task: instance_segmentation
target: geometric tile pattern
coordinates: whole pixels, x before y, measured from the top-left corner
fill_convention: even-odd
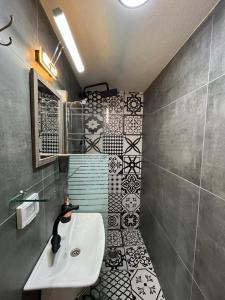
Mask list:
[[[113,242],[112,236],[116,236],[114,245],[108,243],[108,248],[106,249],[99,278],[96,284],[91,287],[89,293],[78,300],[89,300],[93,299],[104,300],[118,300],[122,299],[127,300],[165,300],[165,299],[149,256],[146,248],[144,244],[139,230],[122,230],[123,240],[121,237],[121,230],[109,230],[107,239]]]
[[[101,134],[103,131],[103,119],[101,115],[90,115],[86,117],[84,121],[85,123],[85,133],[88,134]]]
[[[123,164],[122,160],[123,158],[116,155],[112,155],[114,156],[109,156],[109,174],[120,174],[122,171]]]
[[[109,175],[109,193],[119,193],[120,195],[121,191],[122,177],[122,175],[117,175],[113,174],[115,175]]]
[[[102,268],[103,273],[105,271],[123,270],[127,270],[127,266],[126,262],[125,253],[124,247],[109,247],[106,251],[103,261]]]
[[[124,114],[136,115],[143,114],[143,94],[141,93],[130,92],[125,94],[124,109]]]
[[[104,135],[103,138],[103,153],[107,154],[111,154],[122,155],[123,153],[123,136],[121,135]]]
[[[124,136],[124,138],[123,151],[124,155],[141,155],[142,151],[142,136],[140,135],[131,135],[129,136]]]
[[[130,173],[140,174],[141,172],[141,156],[137,156],[137,155],[135,156],[123,156],[123,174],[132,174]]]
[[[124,97],[123,93],[119,93],[119,95],[117,97],[115,96],[112,97],[106,100],[108,100],[107,102],[107,106],[109,109],[109,113],[112,114],[123,114],[124,106]]]
[[[89,92],[88,95],[88,99],[87,103],[85,107],[86,113],[96,114],[100,114],[100,116],[103,112],[103,100],[99,92],[95,91],[97,92]]]
[[[138,135],[142,134],[142,116],[124,116],[124,134],[133,135]]]
[[[134,174],[129,174],[127,175],[123,175],[122,183],[122,187],[123,195],[126,194],[130,193],[133,194],[140,194],[141,186],[141,177]]]
[[[103,148],[102,140],[102,136],[100,135],[85,135],[84,138],[84,143],[86,151],[86,153],[91,154],[101,153]]]
[[[152,300],[159,299],[158,296],[159,296],[161,292],[161,288],[157,278],[155,274],[153,274],[150,269],[145,268],[147,269],[137,269],[133,271],[130,277],[131,281],[132,292],[135,298],[133,299],[142,300]]]
[[[116,193],[110,193],[108,197],[108,212],[121,212],[122,210],[122,194]]]
[[[141,179],[142,157],[142,130],[143,108],[143,93],[135,92],[119,92],[116,96],[103,98],[100,92],[89,92],[87,104],[83,107],[86,114],[84,119],[85,133],[83,140],[84,145],[84,149],[88,153],[104,153],[109,155],[108,176],[109,174],[108,189],[109,193],[108,200],[108,223],[111,229],[137,229],[139,226],[140,202]]]
[[[153,270],[153,268],[149,255],[148,255],[146,247],[144,245],[141,245],[137,246],[125,247],[125,251],[127,264],[128,269],[131,270],[138,268],[151,268],[152,272]]]
[[[143,245],[144,243],[143,239],[142,238],[141,234],[139,230],[133,230],[125,229],[127,230],[122,230],[122,235],[125,248],[126,246],[130,246]]]
[[[135,229],[139,227],[139,214],[138,212],[134,212],[126,213],[128,212],[123,212],[121,215],[121,227],[124,229],[130,229],[134,228]]]
[[[120,229],[121,224],[120,223],[120,213],[108,213],[108,229]]]
[[[57,98],[53,95],[51,95],[47,93],[39,92],[38,98],[39,106],[39,119],[38,126],[40,143],[39,146],[39,152],[42,153],[50,153],[54,154],[59,152],[59,125],[58,118],[59,102]]]
[[[133,212],[140,208],[140,196],[136,194],[126,194],[123,198],[122,203],[122,207],[125,211],[129,212]]]
[[[125,271],[112,271],[104,273],[102,273],[101,278],[101,287],[102,299],[124,300],[133,300],[133,295],[131,289],[130,280],[128,271],[124,270]]]
[[[107,118],[105,116],[104,125],[104,134],[107,135],[122,135],[123,133],[123,116],[121,115],[114,115],[110,114]]]
[[[108,230],[107,239],[107,246],[109,247],[116,246],[114,247],[119,247],[123,245],[122,236],[122,234],[120,230]]]

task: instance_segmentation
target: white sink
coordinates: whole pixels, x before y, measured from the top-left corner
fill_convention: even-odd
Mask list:
[[[98,278],[100,271],[104,253],[105,241],[105,231],[102,216],[98,213],[74,213],[70,222],[65,224],[59,223],[58,232],[61,236],[61,247],[55,255],[52,253],[50,239],[44,250],[26,284],[24,290],[50,289],[55,288],[78,288],[90,286],[95,283]],[[70,256],[73,249],[80,249],[80,254],[75,257]]]

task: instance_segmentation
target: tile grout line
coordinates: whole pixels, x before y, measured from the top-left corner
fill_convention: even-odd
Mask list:
[[[163,234],[166,238],[169,244],[175,253],[188,273],[189,273],[190,277],[192,277],[192,273],[186,265],[185,263],[177,251],[172,242],[168,236],[166,232],[158,220],[156,216],[155,217],[150,209],[148,209],[148,211],[152,216],[153,217],[155,222],[157,223],[160,228],[160,229],[163,233]]]
[[[189,96],[194,93],[203,88],[204,87],[205,87],[217,80],[225,76],[225,71],[224,73],[218,76],[211,80],[208,79],[207,83],[203,84],[189,92],[167,104],[151,112],[147,112],[142,115],[149,116],[150,116],[166,108],[171,105],[176,103],[177,102],[181,102],[184,97]]]
[[[199,286],[193,277],[193,280],[192,277],[192,273],[188,268],[181,257],[177,251],[174,247],[172,241],[171,241],[163,227],[161,225],[157,218],[153,215],[152,211],[148,208],[148,212],[150,213],[154,220],[158,225],[160,228],[160,229],[168,242],[171,247],[175,253],[177,257],[180,261],[185,269],[187,271],[191,278],[195,283],[199,289],[202,295],[205,296],[202,293],[202,292]],[[205,297],[203,298],[206,300],[208,300]]]
[[[211,68],[212,50],[213,30],[214,29],[213,25],[214,19],[214,13],[212,13],[211,22],[211,33],[209,53],[208,73],[208,81],[206,99],[205,108],[205,112],[204,125],[203,132],[202,151],[201,161],[200,178],[200,185],[198,203],[197,215],[197,219],[195,237],[194,252],[194,256],[192,270],[192,276],[191,291],[190,300],[192,300],[193,286],[194,275],[195,269],[196,254],[197,244],[198,233],[199,223],[200,201],[201,203],[201,189],[202,185],[203,169],[204,156],[205,142],[206,128],[207,118],[207,111],[209,94],[209,90],[210,74]],[[201,290],[200,290],[203,296],[204,296]]]
[[[185,181],[198,188],[200,188],[200,186],[196,184],[181,176],[161,166],[149,160],[148,163],[149,163],[169,173],[179,178],[180,179],[184,180]]]
[[[208,85],[208,83],[204,83],[206,84],[203,84],[189,92],[181,96],[169,103],[163,106],[152,112],[148,113],[149,112],[145,113],[145,114],[150,116],[166,108],[171,105],[181,101],[186,97],[189,96],[194,93],[198,91]]]
[[[225,201],[225,198],[223,198],[220,196],[204,188],[199,185],[196,185],[196,184],[181,176],[161,166],[153,162],[148,160],[149,161],[144,161],[147,162],[149,164],[151,164],[159,168],[172,175],[173,175],[178,178],[198,188],[200,188],[200,190],[202,190],[212,195],[217,198],[218,198],[223,201]]]
[[[1,223],[0,222],[0,227],[3,225],[9,220],[17,213],[15,212],[8,217]]]
[[[27,188],[25,190],[29,192],[30,190],[41,183],[42,184],[42,188],[37,191],[37,193],[41,193],[39,192],[44,191],[44,180],[51,176],[56,174],[58,172],[56,171],[43,178],[43,168],[41,171],[42,175],[41,176],[42,179],[33,184]],[[8,217],[3,220],[0,224],[0,226],[1,226],[16,214],[16,212],[13,213]],[[49,186],[52,182],[48,185]]]
[[[5,219],[0,223],[0,227],[3,225],[13,217],[16,213],[16,211],[13,213]],[[44,189],[41,189],[36,192],[39,193]],[[32,187],[36,185],[35,183],[33,186],[29,187],[28,191],[31,187]],[[42,181],[40,181],[36,184],[38,184]]]

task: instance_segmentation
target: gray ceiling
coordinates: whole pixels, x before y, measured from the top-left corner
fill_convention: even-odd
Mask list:
[[[108,81],[111,86],[123,90],[129,90],[144,91],[156,77],[213,8],[219,0],[151,0],[142,7],[135,9],[128,9],[122,6],[118,0],[41,0],[41,1],[59,38],[59,36],[52,17],[52,8],[59,7],[65,12],[71,27],[85,66],[85,72],[81,74],[75,73],[82,86],[102,81]]]

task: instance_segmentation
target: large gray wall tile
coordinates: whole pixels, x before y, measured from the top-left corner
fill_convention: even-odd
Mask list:
[[[141,220],[141,226],[145,242],[151,255],[151,258],[157,274],[159,278],[166,300],[190,300],[191,286],[191,276],[184,266],[174,250],[171,246],[166,237],[165,234],[157,222],[155,221],[150,213],[146,208],[143,216],[143,220]],[[149,244],[149,240],[151,241]]]
[[[2,25],[8,22],[9,14],[13,14],[15,19],[12,27],[5,32],[1,33],[1,38],[6,40],[10,34],[13,39],[13,44],[9,47],[0,47],[0,141],[0,159],[1,163],[0,182],[0,224],[5,221],[0,227],[1,242],[0,247],[1,262],[0,273],[0,299],[14,300],[27,299],[39,299],[39,293],[31,293],[22,295],[22,289],[29,274],[32,270],[51,233],[54,219],[58,213],[63,199],[63,183],[59,178],[57,162],[34,172],[32,165],[30,105],[29,70],[34,62],[34,50],[42,43],[43,48],[53,51],[57,44],[57,40],[53,31],[50,26],[46,16],[43,11],[39,0],[23,0],[19,1],[9,0],[1,0],[0,5],[0,17]],[[8,216],[14,214],[16,205],[9,204],[9,199],[17,194],[22,189],[27,189],[27,195],[34,192],[40,192],[40,199],[46,198],[50,201],[43,204],[37,218],[26,228],[20,231],[16,230],[15,215],[7,220]],[[75,99],[80,91],[80,87],[64,54],[63,54],[57,66],[59,70],[59,80],[54,83],[55,88],[67,89],[69,93],[69,99]]]
[[[0,67],[1,71],[0,78],[0,108],[0,137],[1,141],[0,152],[1,169],[0,176],[1,189],[0,212],[0,223],[8,216],[9,200],[12,196],[16,195],[21,189],[25,189],[35,182],[41,180],[41,171],[37,171],[33,172],[32,163],[31,135],[30,106],[29,79],[29,69],[25,67],[21,60],[5,47],[0,47]]]
[[[44,247],[47,240],[44,229],[45,225],[44,208],[42,205],[41,209],[35,220],[24,229],[19,231],[16,228],[16,221],[14,217],[0,227],[1,244],[0,251],[1,260],[0,277],[0,299],[5,300],[17,300],[22,299],[22,290],[34,266]]]
[[[18,1],[12,0],[0,0],[0,16],[1,24],[7,24],[10,19],[9,16],[12,15],[14,16],[14,20],[11,27],[5,31],[1,33],[1,38],[4,41],[8,41],[8,37],[11,36],[13,40],[12,45],[8,49],[8,51],[12,50],[28,66],[31,64],[34,57],[34,50],[37,45],[37,8],[38,0],[22,0]]]
[[[224,182],[225,174],[225,138],[224,140],[225,125],[225,76],[224,76],[209,84],[209,91],[207,111],[207,118],[206,125],[205,142],[203,162],[203,171],[202,186],[206,189],[220,196],[225,198],[225,186]]]
[[[148,193],[144,197],[144,205],[148,207],[161,225],[172,243],[177,252],[191,272],[192,272],[194,253],[198,206],[199,192],[199,188],[194,185],[167,172],[153,165],[149,164],[148,170],[149,176],[149,181],[143,184],[147,185]]]
[[[145,93],[145,112],[151,112],[170,103],[180,97],[207,83],[208,78],[210,47],[210,43],[212,23],[212,19],[210,16],[198,29],[162,72]]]
[[[206,300],[206,298],[204,297],[196,283],[193,281],[192,294],[191,300]]]
[[[148,153],[145,154],[145,158],[183,177],[196,184],[199,184],[201,164],[203,139],[206,100],[207,94],[207,88],[204,87],[196,91],[183,97],[183,98],[176,102],[157,112],[150,114],[145,114],[144,143],[146,143],[148,148]]]
[[[223,299],[225,294],[225,271],[224,273],[225,260],[225,201],[212,195],[205,191],[201,191],[201,196],[199,216],[198,235],[197,240],[195,270],[194,275],[195,279],[207,300],[214,300]]]
[[[225,73],[225,29],[224,31],[225,25],[225,1],[223,0],[222,0],[216,8],[213,15],[213,32],[211,56],[210,71],[210,80],[212,80],[219,76],[220,76]]]

